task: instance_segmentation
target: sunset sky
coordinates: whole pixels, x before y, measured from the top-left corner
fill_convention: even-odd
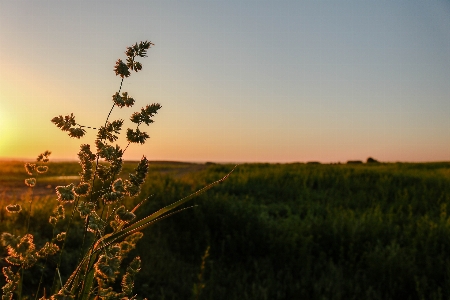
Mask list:
[[[92,130],[81,140],[71,139],[50,122],[54,116],[74,113],[79,124],[97,127],[103,124],[112,104],[112,95],[119,90],[120,79],[112,71],[117,58],[125,59],[126,47],[145,39],[156,44],[141,61],[144,69],[125,80],[123,90],[137,101],[133,108],[114,109],[111,119],[125,119],[125,129],[130,125],[129,116],[143,106],[156,102],[162,105],[154,123],[145,129],[151,137],[145,145],[131,145],[124,155],[124,159],[139,159],[143,154],[150,160],[237,162],[345,162],[349,160],[366,160],[369,156],[382,161],[450,161],[450,1],[411,0],[399,1],[305,1],[219,0],[187,1],[111,1],[39,1],[1,0],[0,5],[0,158],[33,158],[45,150],[51,150],[53,159],[75,159],[81,143],[93,144],[96,132]],[[126,146],[124,132],[118,145]]]

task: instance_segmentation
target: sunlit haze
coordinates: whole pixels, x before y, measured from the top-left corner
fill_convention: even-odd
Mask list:
[[[74,113],[79,124],[96,127],[102,125],[112,104],[112,95],[119,90],[120,79],[112,71],[117,58],[125,59],[126,47],[145,39],[155,43],[142,63],[143,70],[126,79],[122,89],[136,100],[134,108],[114,109],[111,119],[125,119],[130,128],[129,116],[141,107],[157,101],[163,107],[146,130],[151,137],[145,145],[131,145],[124,154],[125,159],[140,159],[143,154],[150,160],[237,162],[344,162],[348,160],[366,160],[369,156],[381,161],[450,161],[450,1],[418,0],[392,1],[251,1],[245,0],[211,1],[16,1],[1,0],[0,5],[0,158],[33,158],[45,150],[51,150],[53,159],[75,159],[81,143],[93,144],[96,132],[92,130],[81,140],[71,139],[50,122],[54,116]],[[123,147],[127,144],[123,132],[118,143]]]

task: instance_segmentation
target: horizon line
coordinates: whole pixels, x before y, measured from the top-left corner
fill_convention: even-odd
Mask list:
[[[436,160],[437,161],[377,161],[374,163],[368,163],[367,160],[358,160],[336,161],[326,161],[326,162],[317,160],[299,161],[211,161],[207,160],[203,161],[197,161],[179,160],[155,159],[153,160],[147,160],[150,162],[165,163],[175,163],[198,164],[297,164],[295,163],[302,164],[373,164],[380,163],[378,164],[409,163],[413,164],[416,163],[420,164],[421,163],[450,163],[450,159],[449,161]],[[34,158],[18,158],[0,157],[0,162],[31,162],[37,160]],[[56,159],[51,159],[50,162],[80,162],[76,159],[64,159],[58,158]],[[130,159],[128,160],[124,160],[124,162],[136,162],[140,159]]]

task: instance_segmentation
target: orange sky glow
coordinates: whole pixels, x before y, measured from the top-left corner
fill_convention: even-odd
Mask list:
[[[125,80],[122,89],[137,101],[133,108],[114,109],[110,120],[125,119],[125,129],[134,125],[128,120],[131,114],[147,104],[160,103],[163,107],[154,118],[155,123],[143,128],[151,137],[145,145],[131,145],[125,153],[124,160],[138,160],[144,155],[150,160],[169,160],[199,162],[345,162],[349,160],[365,160],[370,157],[389,162],[450,161],[450,58],[450,3],[443,1],[417,1],[371,2],[349,1],[339,6],[333,1],[288,1],[284,2],[262,1],[193,2],[189,4],[170,1],[92,3],[64,2],[6,1],[0,5],[0,159],[32,159],[45,150],[53,151],[51,158],[59,160],[76,160],[80,144],[94,144],[96,132],[92,130],[81,140],[70,138],[49,121],[54,117],[73,113],[80,124],[97,128],[104,123],[112,102],[112,95],[119,90],[120,79],[112,71],[117,58],[125,59],[125,48],[142,40],[150,40],[156,44],[141,61],[144,69]],[[126,23],[114,22],[122,12],[130,17]],[[127,144],[124,131],[117,143],[124,148]]]

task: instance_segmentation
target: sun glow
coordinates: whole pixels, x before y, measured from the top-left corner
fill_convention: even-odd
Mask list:
[[[18,136],[18,132],[14,131],[15,124],[14,120],[14,116],[11,115],[10,110],[8,106],[8,98],[2,91],[0,98],[0,159],[14,157],[18,148],[13,145],[15,141],[15,137]]]
[[[0,157],[2,157],[6,154],[4,152],[7,144],[10,138],[8,134],[8,124],[7,115],[4,111],[4,110],[0,105]]]

